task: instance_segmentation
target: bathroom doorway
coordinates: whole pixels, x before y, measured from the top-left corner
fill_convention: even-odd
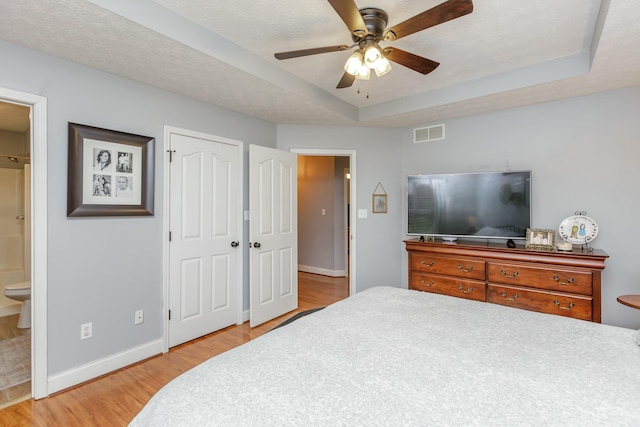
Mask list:
[[[4,295],[5,286],[31,281],[31,161],[30,157],[31,145],[31,107],[7,102],[0,102],[0,353],[3,362],[0,368],[0,407],[31,396],[31,316],[26,311],[19,325],[20,312],[24,302],[9,298]]]

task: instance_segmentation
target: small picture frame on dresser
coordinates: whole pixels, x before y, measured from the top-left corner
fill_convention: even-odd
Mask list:
[[[527,228],[526,235],[525,248],[530,250],[551,251],[549,252],[556,251],[556,247],[555,243],[556,239],[556,234],[555,230],[551,229],[539,229]]]

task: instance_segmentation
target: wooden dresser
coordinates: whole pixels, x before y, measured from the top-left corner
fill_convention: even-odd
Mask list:
[[[601,275],[607,255],[604,251],[598,250],[588,253],[578,248],[571,252],[546,252],[527,250],[523,247],[507,248],[505,243],[437,243],[405,240],[408,258],[409,289],[424,291],[488,302],[529,310],[559,315],[597,322],[601,322]]]

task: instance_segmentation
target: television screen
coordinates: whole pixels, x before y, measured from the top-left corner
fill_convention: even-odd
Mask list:
[[[436,236],[447,238],[466,237],[508,239],[526,239],[526,229],[530,227],[531,221],[530,201],[531,193],[531,171],[517,171],[515,172],[494,172],[418,175],[410,175],[407,182],[408,210],[408,234]]]

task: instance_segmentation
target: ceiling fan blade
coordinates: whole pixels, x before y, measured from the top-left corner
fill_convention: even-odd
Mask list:
[[[335,87],[338,89],[342,88],[346,88],[352,86],[354,81],[355,81],[355,76],[346,72],[345,72],[342,77],[337,86]]]
[[[335,46],[330,46],[315,48],[306,49],[284,52],[276,53],[274,54],[275,58],[281,60],[294,58],[324,53],[328,53],[333,52],[346,50],[350,49],[350,46],[344,45],[337,45]]]
[[[328,1],[346,25],[351,33],[360,36],[364,36],[368,34],[367,28],[358,8],[353,0],[328,0]]]
[[[468,14],[473,11],[473,4],[471,0],[448,0],[443,3],[404,21],[388,29],[385,33],[385,39],[390,40],[396,40],[411,34]]]
[[[395,48],[384,48],[384,54],[387,59],[425,75],[436,69],[440,64],[440,63],[430,60],[408,52]]]

